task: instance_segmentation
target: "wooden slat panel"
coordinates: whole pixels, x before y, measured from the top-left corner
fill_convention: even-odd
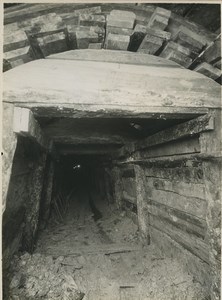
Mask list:
[[[167,129],[161,131],[155,134],[136,144],[136,149],[140,149],[153,146],[183,138],[190,136],[193,136],[199,133],[207,131],[210,131],[214,129],[214,119],[212,116],[208,115],[204,115],[192,120],[186,122]]]
[[[147,177],[147,184],[151,187],[157,190],[163,190],[169,192],[177,193],[179,195],[190,197],[199,198],[204,200],[206,199],[205,192],[205,186],[202,182],[202,184],[197,184],[199,183],[194,184],[193,182],[188,183],[181,181],[168,180],[166,179],[161,179],[149,177],[148,179]]]
[[[169,207],[165,205],[160,204],[154,201],[150,201],[147,207],[148,207],[148,212],[152,215],[164,220],[165,221],[174,226],[189,234],[193,235],[202,239],[204,239],[206,234],[206,226],[207,228],[206,222],[193,216]]]
[[[160,157],[176,155],[187,154],[194,153],[198,153],[200,152],[200,148],[199,139],[197,138],[191,138],[193,139],[188,139],[180,141],[175,141],[164,144],[163,145],[154,147],[144,150],[141,151],[139,156],[142,158]]]
[[[203,183],[203,172],[202,167],[188,167],[180,168],[182,167],[168,168],[151,168],[147,167],[145,171],[148,178],[150,177],[155,178],[165,179],[166,180],[170,178],[172,182],[173,181],[182,181],[186,183]]]
[[[207,203],[201,199],[184,196],[182,196],[176,193],[172,192],[162,191],[149,188],[148,196],[147,198],[147,202],[149,202],[149,199],[165,205],[182,211],[183,212],[188,213],[197,217],[201,219],[205,220],[206,216],[206,211]]]
[[[189,251],[204,261],[208,263],[209,261],[209,252],[208,247],[206,243],[200,239],[196,237],[193,237],[189,234],[183,232],[183,231],[164,221],[158,217],[151,215],[150,216],[150,222],[149,220],[150,225],[165,233],[182,246],[187,250]]]

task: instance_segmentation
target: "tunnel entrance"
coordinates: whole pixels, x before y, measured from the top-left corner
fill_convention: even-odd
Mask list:
[[[218,299],[220,276],[218,264],[220,260],[220,192],[215,184],[221,180],[221,153],[220,134],[221,130],[220,91],[218,84],[198,73],[183,69],[177,64],[158,57],[143,54],[119,52],[114,55],[112,51],[106,50],[104,55],[96,50],[87,52],[69,52],[32,62],[9,71],[5,74],[4,113],[5,118],[3,142],[5,147],[3,193],[4,206],[3,225],[3,266],[5,299],[66,299],[83,300],[104,299],[110,300],[151,299],[155,300],[182,299],[205,299],[211,295],[213,299]],[[18,84],[18,78],[26,84]]]
[[[5,266],[13,280],[5,278],[5,297],[21,297],[18,299],[43,299],[65,299],[109,299],[169,299],[173,292],[184,299],[194,297],[203,299],[205,292],[199,281],[193,281],[193,276],[183,270],[179,261],[171,257],[167,257],[157,246],[150,241],[150,231],[148,223],[144,224],[149,217],[147,207],[140,203],[142,197],[150,197],[151,182],[155,191],[165,190],[160,185],[164,176],[177,176],[178,171],[186,177],[185,181],[192,179],[189,167],[191,163],[192,172],[201,172],[201,162],[197,159],[189,159],[186,167],[186,159],[162,163],[159,160],[158,148],[151,148],[155,162],[148,162],[146,175],[148,189],[143,190],[143,179],[141,179],[141,164],[137,165],[131,160],[127,161],[122,154],[124,139],[144,146],[147,138],[163,131],[183,126],[188,122],[196,122],[195,118],[188,121],[181,119],[168,120],[135,119],[69,119],[37,118],[43,133],[54,138],[58,156],[46,156],[38,144],[26,137],[20,137],[15,156],[12,173],[19,169],[21,174],[25,168],[30,168],[36,175],[29,179],[24,176],[22,185],[25,193],[25,184],[30,187],[26,199],[21,196],[22,205],[29,205],[25,215],[18,220],[18,227],[26,228],[21,234],[22,242],[18,254],[13,260],[13,266]],[[3,232],[6,241],[9,221],[8,217],[14,209],[12,201],[6,211]],[[11,202],[18,184],[16,180],[11,187]],[[196,144],[195,138],[192,137],[191,147]],[[179,143],[187,142],[187,138],[183,137]],[[72,137],[72,144],[68,144],[68,137]],[[39,213],[35,202],[39,201]],[[32,223],[33,231],[27,231]],[[79,136],[74,136],[77,127]],[[42,183],[41,193],[37,192]],[[157,173],[150,176],[149,171]],[[203,176],[199,173],[199,182]],[[151,235],[155,240],[155,231]],[[73,143],[74,137],[78,143]],[[140,162],[139,161],[135,155],[134,160]],[[19,210],[16,215],[22,215]],[[197,228],[197,234],[202,234]]]

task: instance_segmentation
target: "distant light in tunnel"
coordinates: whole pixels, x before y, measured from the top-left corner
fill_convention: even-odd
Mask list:
[[[142,130],[142,126],[138,124],[131,122],[130,125],[131,126],[136,129],[138,130]]]
[[[78,164],[78,165],[73,166],[73,169],[80,169],[81,167],[82,166]]]

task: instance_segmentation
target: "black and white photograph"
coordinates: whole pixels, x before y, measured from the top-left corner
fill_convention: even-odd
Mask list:
[[[15,1],[3,0],[1,22],[2,54],[1,109],[2,120],[1,135],[1,185],[2,189],[1,240],[1,263],[2,277],[0,299],[7,300],[221,300],[221,182],[222,176],[221,117],[221,1],[103,1]]]

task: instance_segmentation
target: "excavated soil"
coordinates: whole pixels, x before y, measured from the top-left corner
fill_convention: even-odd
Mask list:
[[[106,206],[104,201],[95,197],[91,198],[86,194],[74,193],[72,197],[67,216],[60,223],[52,218],[47,228],[41,232],[34,255],[26,253],[15,256],[11,266],[12,277],[10,288],[10,299],[38,299],[107,300],[168,300],[172,299],[179,300],[198,300],[205,299],[200,284],[194,281],[193,276],[185,273],[179,262],[173,259],[163,257],[153,245],[143,247],[139,240],[137,226],[125,214],[120,212],[112,205]]]

